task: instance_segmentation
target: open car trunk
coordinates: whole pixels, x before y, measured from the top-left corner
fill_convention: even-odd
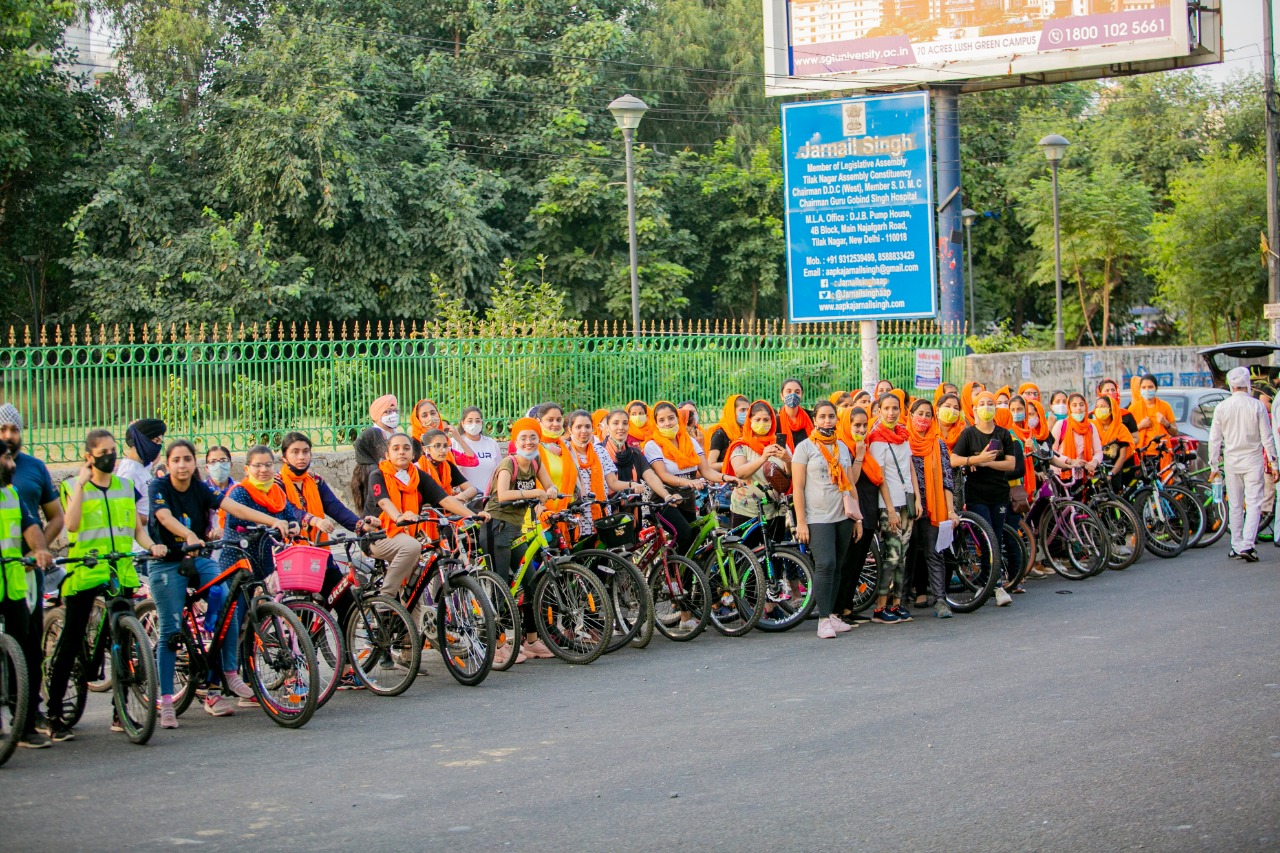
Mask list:
[[[1216,387],[1226,388],[1226,373],[1237,366],[1245,366],[1249,368],[1254,390],[1274,398],[1277,394],[1276,390],[1280,383],[1280,366],[1273,364],[1275,354],[1280,352],[1280,344],[1266,341],[1249,341],[1222,344],[1201,350],[1199,354],[1206,360]]]

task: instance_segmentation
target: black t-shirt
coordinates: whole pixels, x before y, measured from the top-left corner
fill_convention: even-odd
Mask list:
[[[1132,434],[1136,436],[1138,431],[1136,418],[1129,412],[1127,410],[1122,417],[1122,423],[1130,432]]]
[[[453,490],[466,486],[469,482],[461,472],[457,465],[450,459],[448,463],[450,471],[450,489]]]
[[[981,504],[998,505],[1007,504],[1010,499],[1010,480],[1021,480],[1023,456],[1021,443],[1005,428],[996,425],[992,434],[984,434],[975,426],[969,426],[963,430],[952,451],[954,455],[961,457],[977,456],[986,450],[990,442],[995,441],[999,444],[996,462],[1011,457],[1015,459],[1015,468],[1010,472],[998,471],[986,466],[966,467],[965,472],[965,500],[967,504]]]
[[[193,478],[185,491],[176,490],[168,476],[151,479],[148,490],[151,512],[148,523],[148,533],[154,542],[164,545],[172,551],[184,545],[185,541],[175,536],[157,520],[158,510],[167,509],[183,526],[194,531],[202,540],[207,536],[211,513],[217,510],[223,501],[223,496],[205,482]]]
[[[718,463],[724,463],[727,451],[732,442],[725,430],[723,428],[717,427],[710,437],[708,451],[715,451],[719,453],[716,459]]]
[[[376,517],[380,515],[382,511],[378,504],[379,500],[388,497],[385,478],[380,468],[375,468],[370,472],[368,494],[364,511],[366,515]],[[439,485],[426,473],[419,471],[418,482],[418,488],[423,504],[438,507],[445,498],[449,497]]]

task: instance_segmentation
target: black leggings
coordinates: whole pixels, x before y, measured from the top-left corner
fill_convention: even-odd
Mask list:
[[[677,553],[681,555],[685,555],[695,539],[691,523],[697,515],[686,515],[684,511],[673,505],[662,506],[659,511],[661,515],[675,529]]]
[[[99,587],[63,597],[65,612],[63,626],[57,654],[52,664],[49,679],[48,705],[47,712],[51,719],[60,717],[64,697],[74,663],[84,643],[94,603],[104,588]],[[129,596],[133,590],[123,590],[122,595]],[[100,657],[91,663],[96,666],[100,661]]]
[[[863,536],[859,539],[854,540],[848,549],[841,571],[840,584],[836,595],[835,612],[840,615],[846,610],[851,610],[857,584],[874,541],[874,537],[878,522],[878,510],[869,514],[864,505]]]
[[[519,567],[527,549],[527,543],[515,547],[514,543],[520,536],[522,531],[519,525],[499,520],[494,520],[488,524],[484,542],[485,549],[491,558],[492,570],[509,585],[513,574],[513,567]],[[526,634],[535,633],[531,602],[532,598],[532,587],[531,580],[527,575],[522,581],[523,600],[520,606],[520,611]]]

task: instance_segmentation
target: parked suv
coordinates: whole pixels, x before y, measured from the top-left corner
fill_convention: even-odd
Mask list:
[[[1173,410],[1175,422],[1186,449],[1195,452],[1202,466],[1207,465],[1209,431],[1212,424],[1213,413],[1217,405],[1228,396],[1228,392],[1220,388],[1175,386],[1159,388],[1159,397],[1168,403]],[[1128,390],[1121,393],[1121,404],[1128,409],[1131,398]]]

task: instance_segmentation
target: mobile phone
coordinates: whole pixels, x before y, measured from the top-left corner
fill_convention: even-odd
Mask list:
[[[785,447],[786,445],[785,432],[777,432],[775,436],[775,444],[780,447]]]
[[[993,451],[997,452],[1001,449],[1001,445],[999,441],[995,439],[992,439],[987,446],[987,451]]]

